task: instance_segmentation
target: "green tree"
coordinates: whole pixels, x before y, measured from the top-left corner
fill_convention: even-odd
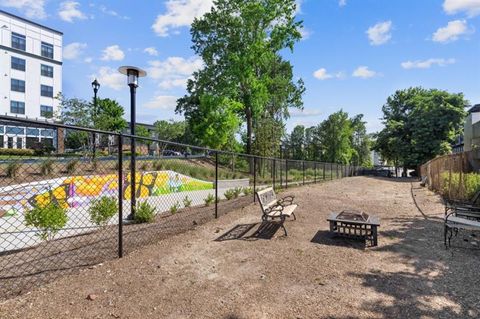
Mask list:
[[[302,125],[299,125],[295,126],[291,134],[290,133],[289,146],[289,150],[293,159],[301,160],[306,159],[305,156],[304,152],[305,146],[305,127]]]
[[[187,87],[188,94],[179,100],[176,111],[185,115],[189,125],[199,125],[192,131],[197,134],[207,131],[198,138],[207,143],[209,138],[214,139],[211,144],[223,146],[231,137],[233,129],[238,123],[245,122],[246,132],[246,153],[252,153],[254,140],[254,127],[263,128],[258,124],[268,109],[271,116],[284,117],[288,116],[288,107],[301,107],[301,96],[304,90],[302,81],[293,82],[292,66],[281,57],[280,51],[287,48],[293,51],[293,46],[301,37],[302,22],[295,20],[296,0],[216,0],[210,12],[193,22],[191,30],[193,44],[192,49],[204,60],[204,68],[193,74],[193,80],[189,80]],[[229,119],[218,123],[213,123],[219,119],[218,114],[224,114]],[[227,129],[219,128],[222,123]]]
[[[363,113],[355,116],[350,120],[352,128],[351,143],[353,150],[351,162],[353,165],[360,166],[368,167],[372,165],[371,160],[371,156],[370,152],[371,142],[370,136],[367,134],[366,127],[366,123],[363,119]]]
[[[464,109],[468,104],[461,93],[455,94],[435,89],[428,90],[420,87],[409,88],[409,89],[396,91],[394,95],[390,96],[382,109],[385,128],[376,135],[376,142],[374,147],[384,159],[392,160],[407,169],[408,168],[415,169],[419,165],[438,155],[446,154],[451,151],[450,144],[461,131],[465,113]]]
[[[322,160],[330,162],[348,164],[351,160],[354,153],[352,145],[352,137],[353,133],[352,122],[349,118],[347,113],[341,110],[332,114],[316,128],[316,139]]]
[[[121,132],[128,127],[127,121],[124,118],[124,109],[117,101],[106,98],[107,99],[97,99],[97,108],[96,115],[93,116],[93,120],[94,126],[97,129],[114,132]]]
[[[169,121],[161,120],[154,123],[156,133],[158,138],[163,140],[175,142],[185,142],[186,128],[186,121],[177,121],[171,120]]]

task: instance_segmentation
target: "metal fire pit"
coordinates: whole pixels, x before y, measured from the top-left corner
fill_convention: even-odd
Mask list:
[[[371,246],[378,246],[377,233],[377,228],[380,224],[379,219],[366,213],[352,210],[345,210],[339,213],[331,213],[328,219],[330,226],[330,231],[336,235],[343,237],[366,240],[365,241],[370,243]]]

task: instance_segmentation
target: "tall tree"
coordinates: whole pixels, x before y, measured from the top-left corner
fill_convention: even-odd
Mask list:
[[[106,98],[107,99],[97,99],[97,111],[93,118],[94,127],[98,129],[103,130],[114,132],[121,132],[126,129],[128,125],[127,121],[123,118],[124,114],[124,109],[117,101]]]
[[[177,121],[171,120],[167,121],[165,120],[161,120],[154,123],[156,133],[158,138],[162,140],[170,141],[175,142],[184,142],[186,131],[186,125],[185,121]]]
[[[289,147],[292,159],[302,160],[306,159],[305,156],[304,152],[305,144],[305,127],[302,125],[299,125],[295,126],[290,135]]]
[[[381,108],[384,114],[383,121],[385,128],[377,134],[375,148],[384,158],[394,160],[406,169],[410,168],[414,169],[424,162],[436,156],[450,152],[450,144],[461,130],[465,113],[464,109],[468,104],[461,93],[457,94],[452,94],[445,91],[434,89],[427,90],[420,87],[416,87],[398,91],[387,99],[387,103]]]
[[[229,121],[214,124],[218,133],[218,124],[224,124],[230,131],[235,124],[231,115],[233,111],[239,122],[245,122],[246,132],[246,153],[253,153],[254,133],[255,127],[262,129],[260,123],[267,113],[269,119],[277,120],[288,116],[288,107],[302,107],[301,96],[304,90],[302,81],[293,82],[292,66],[281,57],[280,51],[287,48],[293,51],[293,46],[301,37],[302,22],[295,20],[296,5],[295,0],[215,0],[211,11],[193,22],[191,30],[194,52],[201,56],[204,62],[204,68],[194,73],[193,79],[188,82],[187,88],[188,94],[179,100],[176,111],[184,114],[190,125],[200,123],[209,130],[218,118],[215,113],[229,114]],[[225,135],[214,144],[228,140]],[[215,137],[212,133],[211,138]]]
[[[354,151],[351,144],[353,132],[352,123],[348,116],[348,113],[341,110],[332,114],[317,127],[317,136],[316,140],[319,145],[322,160],[335,163],[342,163],[346,164],[350,163]]]
[[[370,137],[367,133],[366,127],[366,123],[363,119],[363,113],[355,116],[350,120],[352,128],[351,143],[353,150],[351,162],[353,165],[366,167],[371,166],[371,159],[370,148],[371,142]]]

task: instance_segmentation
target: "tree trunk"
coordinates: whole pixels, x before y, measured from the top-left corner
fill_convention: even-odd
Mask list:
[[[252,155],[253,132],[252,113],[251,109],[250,107],[246,107],[245,111],[247,126],[247,143],[246,148],[247,154]],[[253,173],[254,167],[252,158],[249,158],[249,163],[250,173]]]

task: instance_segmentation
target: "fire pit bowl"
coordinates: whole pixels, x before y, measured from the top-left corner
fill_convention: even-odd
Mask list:
[[[330,232],[338,236],[351,238],[360,239],[370,242],[371,246],[377,246],[378,243],[377,238],[377,228],[380,224],[379,219],[366,213],[353,210],[345,210],[339,213],[331,213],[327,220],[330,224]]]

